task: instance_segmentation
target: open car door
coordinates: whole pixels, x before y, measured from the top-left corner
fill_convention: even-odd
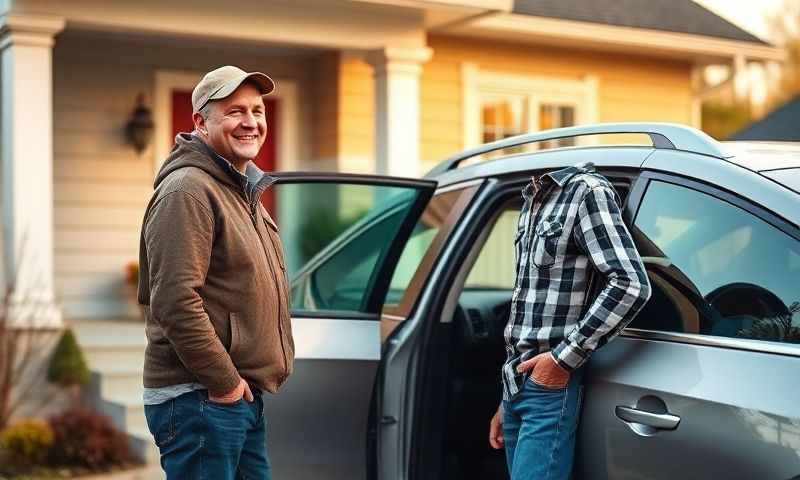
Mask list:
[[[436,187],[434,181],[362,175],[318,173],[275,173],[276,182],[271,188],[272,214],[281,237],[285,254],[285,271],[291,286],[292,326],[295,348],[294,372],[277,395],[265,397],[269,452],[276,478],[309,479],[365,479],[367,466],[366,454],[368,419],[375,377],[381,354],[380,315],[395,268],[408,239]]]

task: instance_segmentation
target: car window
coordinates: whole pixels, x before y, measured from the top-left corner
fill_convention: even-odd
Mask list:
[[[368,298],[389,248],[420,194],[416,188],[359,184],[328,183],[289,183],[275,185],[278,202],[285,207],[279,211],[278,219],[287,260],[287,272],[291,282],[292,307],[294,311],[318,311],[365,312]]]
[[[404,248],[392,277],[383,312],[393,315],[404,317],[409,314],[424,283],[449,234],[457,223],[477,189],[476,185],[435,194],[421,216]]]
[[[466,280],[464,288],[486,290],[498,289],[509,290],[513,289],[515,280],[514,242],[514,236],[520,211],[519,206],[502,212],[495,223]]]
[[[634,235],[653,286],[653,295],[644,310],[630,326],[637,328],[705,334],[717,336],[800,343],[800,329],[796,324],[800,307],[800,242],[745,210],[718,198],[686,187],[654,180],[648,187],[635,220]]]

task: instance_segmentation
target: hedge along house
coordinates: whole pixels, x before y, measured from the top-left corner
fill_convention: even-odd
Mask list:
[[[0,0],[1,77],[0,124],[4,256],[7,270],[18,271],[18,288],[39,306],[38,323],[59,325],[63,319],[107,319],[136,316],[136,305],[125,293],[125,265],[137,259],[139,228],[155,174],[170,148],[176,132],[192,128],[187,97],[203,73],[223,64],[270,73],[279,86],[268,102],[270,136],[257,162],[266,170],[329,170],[417,177],[443,158],[466,147],[526,131],[584,123],[616,121],[668,121],[700,126],[700,100],[707,89],[699,74],[705,65],[726,64],[739,71],[749,62],[780,61],[781,52],[689,0],[594,1],[470,0],[243,0],[233,5],[207,1]],[[140,152],[125,132],[140,99],[152,115],[153,138]]]

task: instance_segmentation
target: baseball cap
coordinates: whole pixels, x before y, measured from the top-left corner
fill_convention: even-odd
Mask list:
[[[260,90],[262,95],[268,94],[274,90],[275,85],[272,79],[268,76],[260,72],[246,72],[240,68],[228,65],[216,69],[207,73],[195,87],[192,93],[192,101],[193,111],[197,112],[205,106],[208,102],[225,98],[235,91],[245,80],[251,80]]]

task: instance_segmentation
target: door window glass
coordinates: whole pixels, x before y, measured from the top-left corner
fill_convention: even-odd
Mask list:
[[[401,228],[423,191],[412,187],[380,186],[361,184],[317,183],[279,183],[273,186],[277,209],[277,221],[281,228],[281,234],[291,286],[292,308],[296,311],[366,312],[371,293],[383,269],[386,257]]]
[[[644,310],[630,326],[639,328],[707,334],[720,336],[800,343],[800,242],[750,213],[715,197],[687,188],[655,180],[648,188],[635,222],[634,235],[653,286],[653,295]]]
[[[426,279],[448,236],[462,215],[469,201],[477,190],[477,185],[437,194],[431,199],[416,225],[404,248],[392,277],[383,312],[393,315],[404,317],[409,314]]]

